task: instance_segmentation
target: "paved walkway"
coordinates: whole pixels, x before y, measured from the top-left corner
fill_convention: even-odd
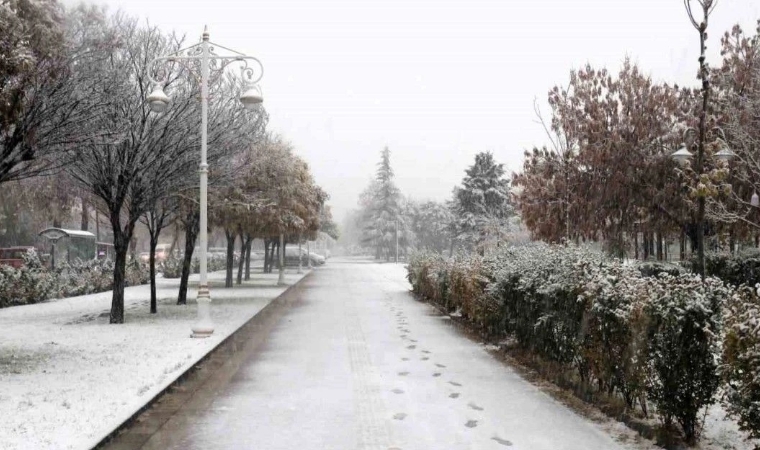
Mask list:
[[[264,450],[323,449],[423,450],[444,449],[613,450],[623,448],[598,426],[578,416],[543,393],[496,360],[479,345],[462,336],[429,306],[412,299],[401,266],[332,260],[303,281],[301,302],[279,321],[261,350],[244,361],[225,386],[203,393],[163,426],[143,448],[152,449],[260,449]]]

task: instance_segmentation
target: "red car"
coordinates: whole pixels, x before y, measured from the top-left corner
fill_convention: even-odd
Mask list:
[[[34,250],[34,247],[28,246],[20,246],[18,247],[0,248],[0,265],[8,265],[15,268],[21,268],[24,264],[23,256],[30,250]]]

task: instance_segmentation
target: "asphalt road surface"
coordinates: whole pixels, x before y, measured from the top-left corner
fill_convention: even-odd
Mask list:
[[[195,394],[200,400],[188,403],[141,447],[145,449],[217,449],[306,450],[327,449],[420,450],[443,449],[612,450],[625,448],[602,428],[566,408],[523,379],[504,364],[494,359],[482,346],[464,336],[431,307],[412,298],[402,265],[333,259],[306,278],[299,301],[277,323],[260,349],[247,357],[221,388]]]

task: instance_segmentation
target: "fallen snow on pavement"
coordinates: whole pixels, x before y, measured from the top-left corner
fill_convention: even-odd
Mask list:
[[[218,344],[287,288],[276,286],[277,274],[252,274],[252,280],[231,289],[222,288],[224,273],[210,274],[214,335],[205,339],[192,339],[190,330],[196,318],[195,285],[192,277],[186,306],[176,305],[179,279],[158,279],[158,314],[149,314],[149,286],[130,287],[125,290],[125,325],[108,324],[111,294],[107,292],[0,310],[0,328],[3,332],[0,354],[0,438],[3,449],[84,449],[92,447]],[[294,284],[302,275],[286,274],[287,285]]]

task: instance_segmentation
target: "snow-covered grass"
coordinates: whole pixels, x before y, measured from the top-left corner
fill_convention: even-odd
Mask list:
[[[230,289],[223,288],[224,272],[211,274],[212,316],[216,330],[209,339],[192,339],[190,329],[196,318],[195,285],[192,277],[186,306],[176,306],[179,279],[158,279],[158,314],[149,314],[149,286],[128,287],[125,292],[125,324],[108,325],[111,293],[107,292],[0,310],[0,327],[3,336],[0,347],[0,446],[4,449],[83,449],[92,447],[259,311],[287,288],[277,286],[277,274],[252,274],[252,280]],[[289,286],[303,276],[288,272],[286,279]]]

